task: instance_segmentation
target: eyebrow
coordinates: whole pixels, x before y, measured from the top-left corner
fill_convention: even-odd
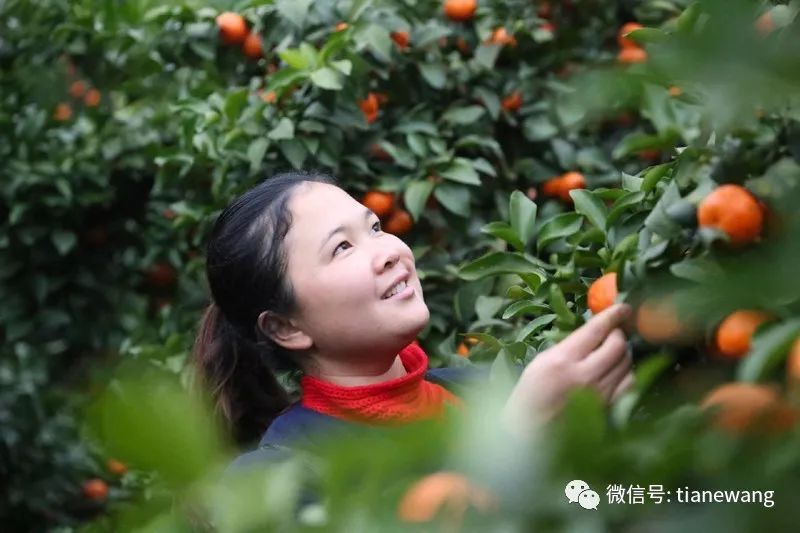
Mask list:
[[[319,251],[321,252],[324,247],[329,240],[337,233],[345,229],[345,225],[339,225],[331,231],[328,234],[322,242]],[[368,219],[375,213],[371,209],[367,208],[363,213],[364,220]]]

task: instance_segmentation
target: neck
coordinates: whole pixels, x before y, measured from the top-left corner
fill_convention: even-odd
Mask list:
[[[306,373],[321,380],[338,385],[351,387],[374,384],[392,380],[408,374],[398,354],[392,361],[387,368],[385,364],[366,368],[361,364],[317,360],[317,364],[314,369],[309,368]]]

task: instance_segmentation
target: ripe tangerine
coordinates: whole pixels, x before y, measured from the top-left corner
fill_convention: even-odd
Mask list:
[[[587,293],[587,303],[589,308],[593,314],[597,314],[614,304],[617,296],[617,274],[614,272],[609,272],[600,277],[591,284]]]

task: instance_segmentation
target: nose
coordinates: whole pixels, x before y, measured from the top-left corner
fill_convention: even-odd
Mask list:
[[[401,255],[398,244],[393,244],[384,247],[379,250],[375,257],[376,265],[378,271],[389,270],[399,261]]]

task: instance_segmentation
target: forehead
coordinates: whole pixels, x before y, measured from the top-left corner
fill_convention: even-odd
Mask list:
[[[344,190],[336,186],[324,183],[312,182],[306,182],[295,190],[289,202],[289,206],[292,216],[291,226],[287,236],[295,240],[318,239],[354,213],[364,208]]]

